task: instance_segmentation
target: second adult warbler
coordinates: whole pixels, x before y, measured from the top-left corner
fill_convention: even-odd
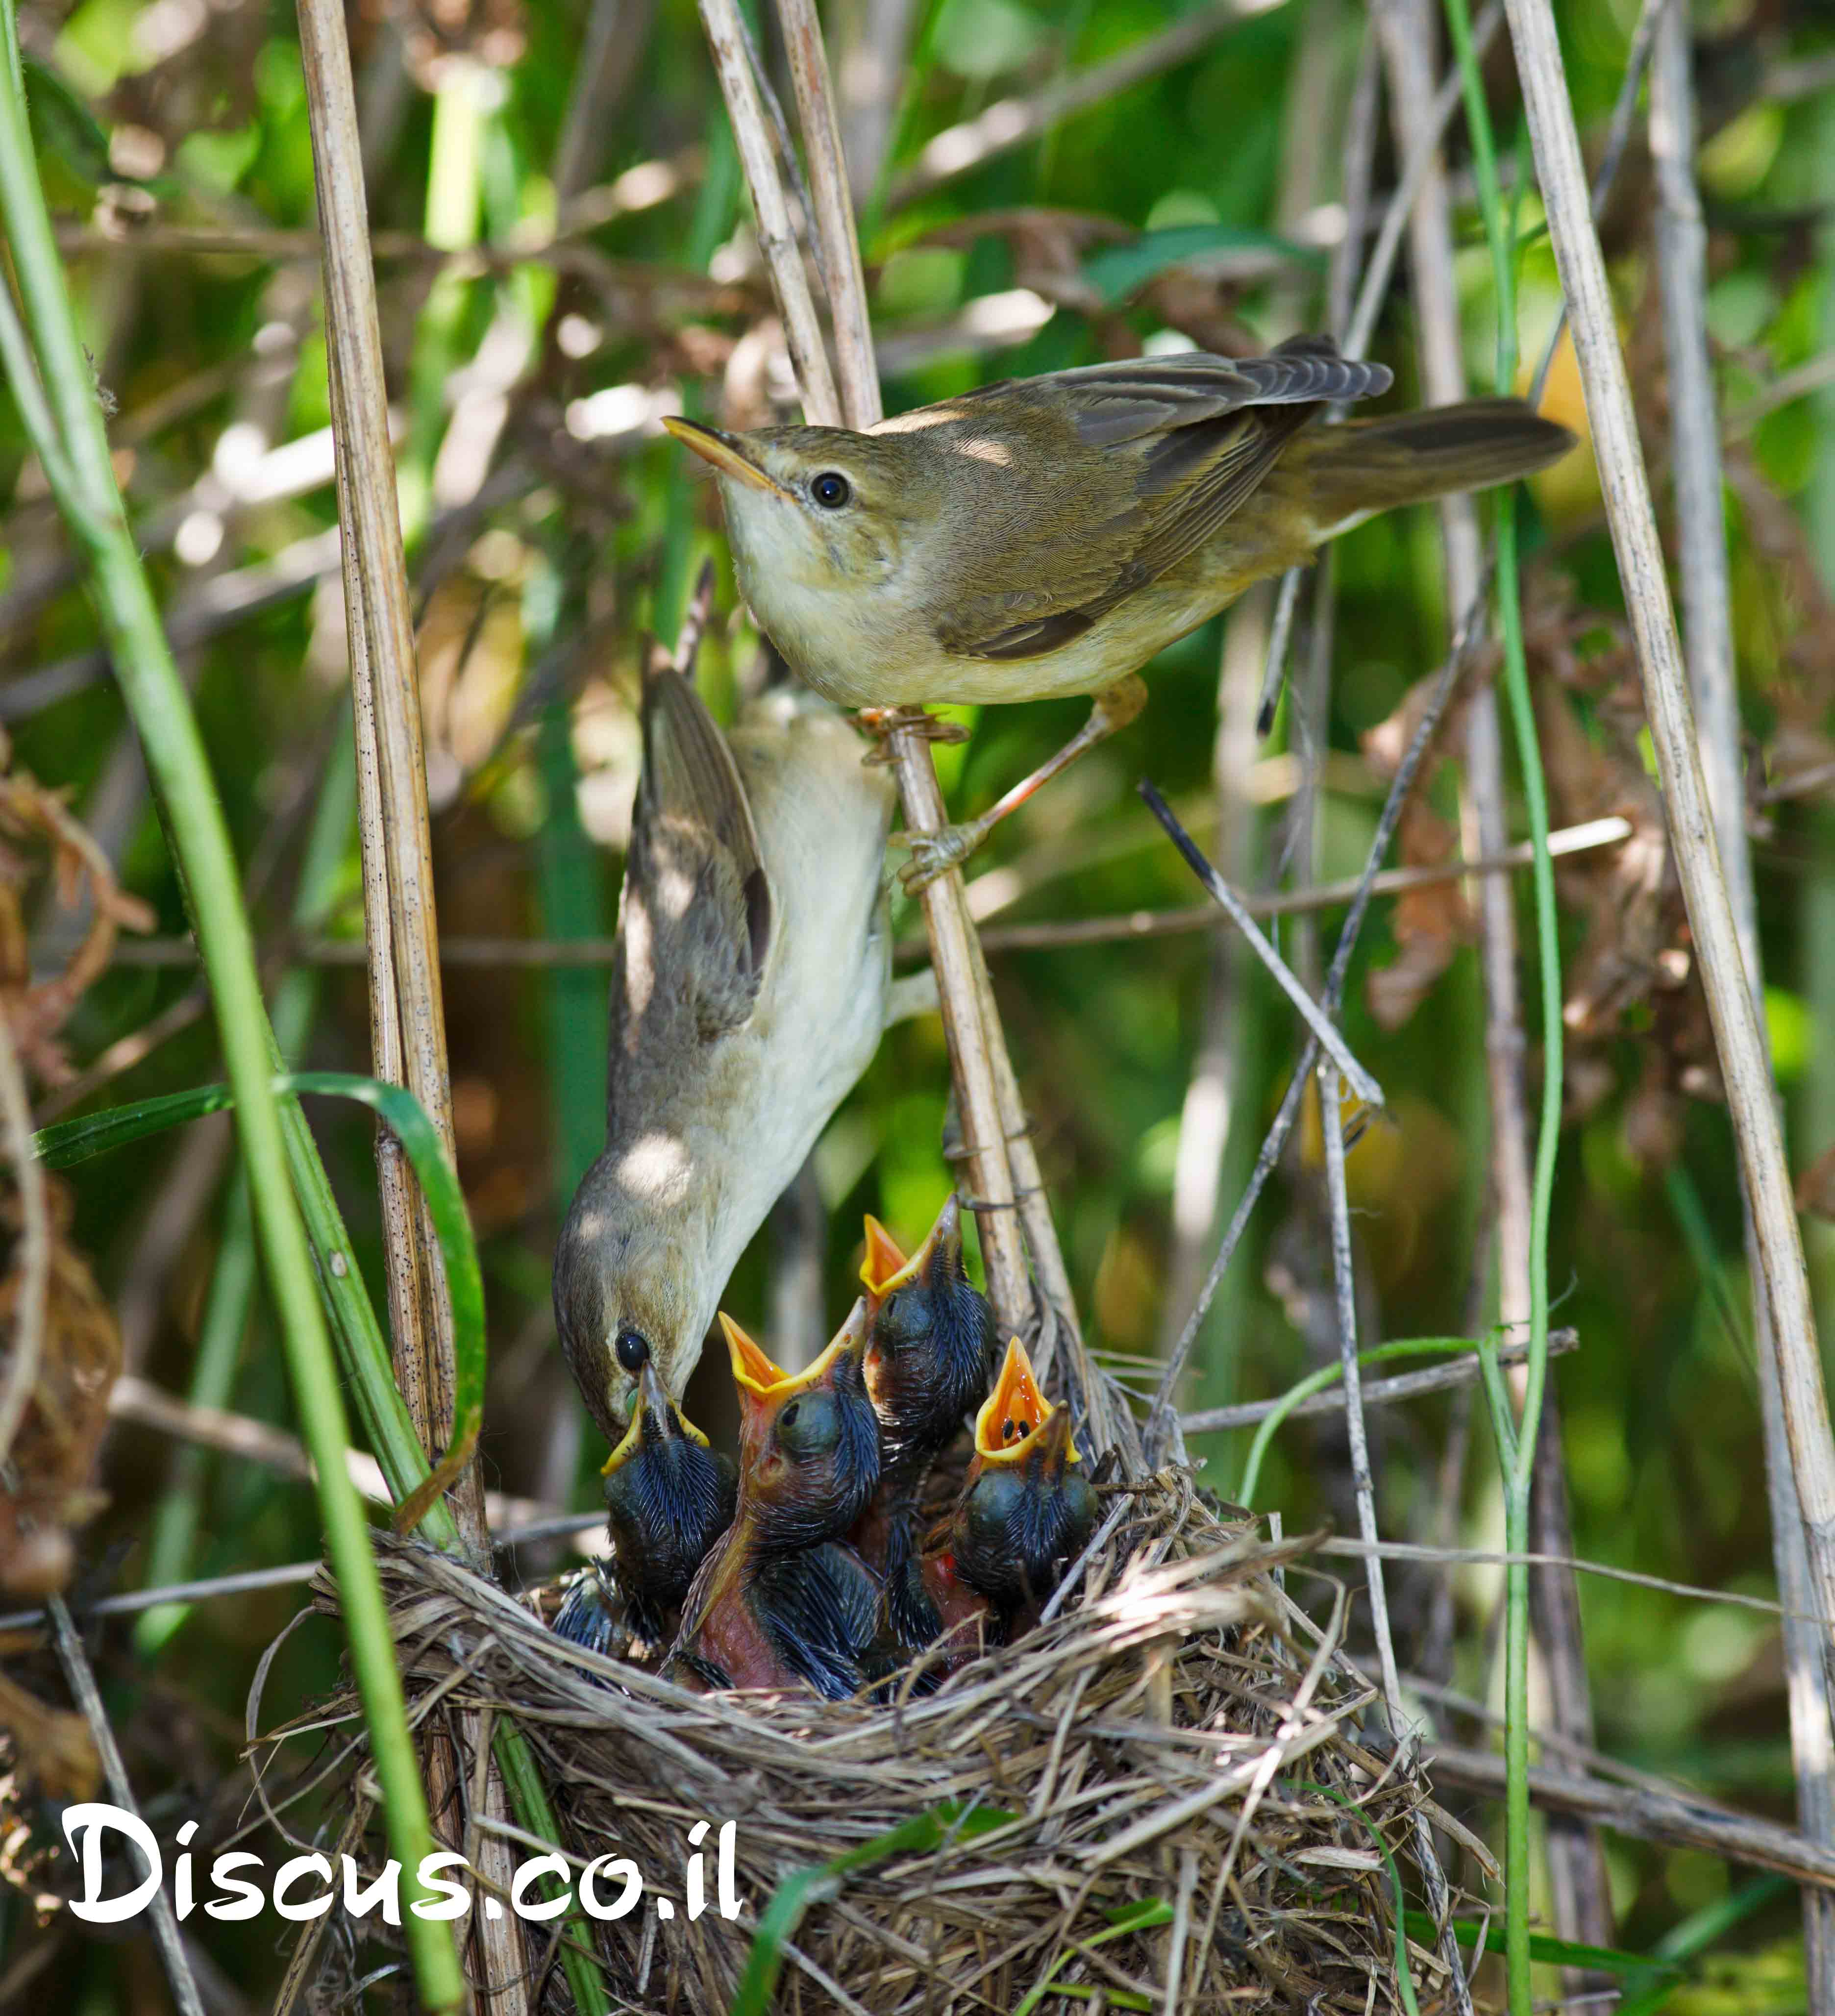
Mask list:
[[[905,707],[937,702],[1000,703],[1077,693],[1098,696],[1092,721],[1073,743],[979,821],[916,843],[916,880],[925,880],[970,852],[991,826],[1085,748],[1132,718],[1146,701],[1137,669],[1262,578],[1310,560],[1323,542],[1382,509],[1520,477],[1567,452],[1574,437],[1515,400],[1490,400],[1313,428],[1327,405],[1379,396],[1392,382],[1385,366],[1343,358],[1328,338],[1297,337],[1258,359],[1190,354],[1103,364],[995,385],[888,419],[869,431],[789,426],[731,434],[682,419],[664,423],[717,473],[740,587],[760,625],[807,682],[844,705]]]

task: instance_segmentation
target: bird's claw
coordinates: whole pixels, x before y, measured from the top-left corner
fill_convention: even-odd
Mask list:
[[[912,859],[898,873],[905,893],[914,895],[966,861],[980,847],[986,837],[986,829],[980,821],[949,825],[930,833],[909,833],[905,837]]]
[[[874,706],[859,708],[854,717],[858,727],[879,745],[862,760],[869,766],[884,765],[892,760],[890,742],[894,733],[909,732],[928,742],[956,744],[967,740],[970,731],[962,725],[938,718],[922,707]]]

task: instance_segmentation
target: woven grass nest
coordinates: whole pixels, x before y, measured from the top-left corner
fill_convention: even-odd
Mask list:
[[[765,1694],[696,1694],[560,1640],[544,1625],[553,1590],[513,1597],[420,1545],[388,1543],[382,1566],[411,1703],[438,1689],[448,1727],[467,1707],[513,1714],[540,1755],[571,1856],[628,1856],[644,1877],[640,1907],[595,1929],[617,2007],[728,2016],[764,1913],[786,1879],[909,1827],[931,1841],[822,1882],[784,1942],[772,2010],[911,2015],[1034,2008],[1370,2013],[1397,2007],[1395,1881],[1411,1883],[1414,1816],[1429,1797],[1419,1774],[1358,1729],[1372,1690],[1284,1596],[1274,1573],[1293,1553],[1204,1499],[1181,1469],[1136,1485],[1061,1614],[926,1694],[888,1707]],[[706,1854],[707,1910],[690,1924],[683,1895],[689,1829],[734,1820],[740,1917],[726,1921],[714,1908],[714,1856]],[[550,2016],[572,2010],[549,1925],[528,1928]],[[1445,1977],[1436,1953],[1411,1942],[1408,1960],[1422,2011],[1441,2006]],[[1428,1816],[1469,1845],[1473,1838],[1429,1803]]]

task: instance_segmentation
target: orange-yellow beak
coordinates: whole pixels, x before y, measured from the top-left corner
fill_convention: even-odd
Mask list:
[[[763,492],[794,502],[794,497],[749,458],[734,437],[700,423],[675,416],[663,416],[662,424],[669,434],[714,466],[718,472]]]
[[[883,1226],[869,1214],[865,1219],[865,1252],[860,1276],[870,1296],[881,1302],[896,1289],[925,1274],[940,1248],[960,1247],[960,1204],[953,1193],[946,1201],[926,1238],[908,1260]]]
[[[983,1463],[1008,1463],[1042,1452],[1048,1457],[1062,1452],[1064,1462],[1081,1460],[1070,1436],[1069,1411],[1048,1401],[1040,1390],[1027,1352],[1017,1337],[1012,1338],[991,1395],[978,1412],[975,1427],[975,1451]]]
[[[734,1379],[742,1398],[775,1403],[794,1391],[815,1385],[829,1376],[841,1358],[861,1353],[871,1332],[865,1298],[857,1301],[847,1321],[825,1351],[804,1371],[794,1374],[784,1372],[737,1323],[721,1312],[719,1319],[728,1344]]]
[[[602,1467],[602,1476],[610,1477],[642,1447],[647,1416],[654,1416],[657,1434],[666,1434],[667,1419],[671,1414],[685,1435],[705,1448],[710,1447],[707,1437],[685,1417],[678,1406],[671,1399],[652,1361],[646,1359],[643,1367],[628,1431]]]

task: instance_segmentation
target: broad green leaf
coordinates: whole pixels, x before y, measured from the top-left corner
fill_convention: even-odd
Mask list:
[[[1092,255],[1082,266],[1083,276],[1111,307],[1128,301],[1162,272],[1205,254],[1233,251],[1250,251],[1272,254],[1281,261],[1302,265],[1322,266],[1324,255],[1266,232],[1207,223],[1170,226],[1147,232],[1127,245],[1106,248]]]
[[[455,1363],[454,1435],[446,1454],[398,1506],[396,1530],[412,1532],[470,1459],[481,1426],[487,1359],[483,1291],[476,1247],[459,1180],[437,1131],[418,1100],[406,1089],[352,1074],[294,1073],[277,1075],[273,1089],[282,1095],[315,1094],[344,1098],[370,1107],[399,1139],[421,1186],[443,1257],[453,1314]],[[34,1151],[48,1168],[63,1168],[234,1104],[230,1088],[220,1083],[170,1094],[53,1125],[34,1136]]]

